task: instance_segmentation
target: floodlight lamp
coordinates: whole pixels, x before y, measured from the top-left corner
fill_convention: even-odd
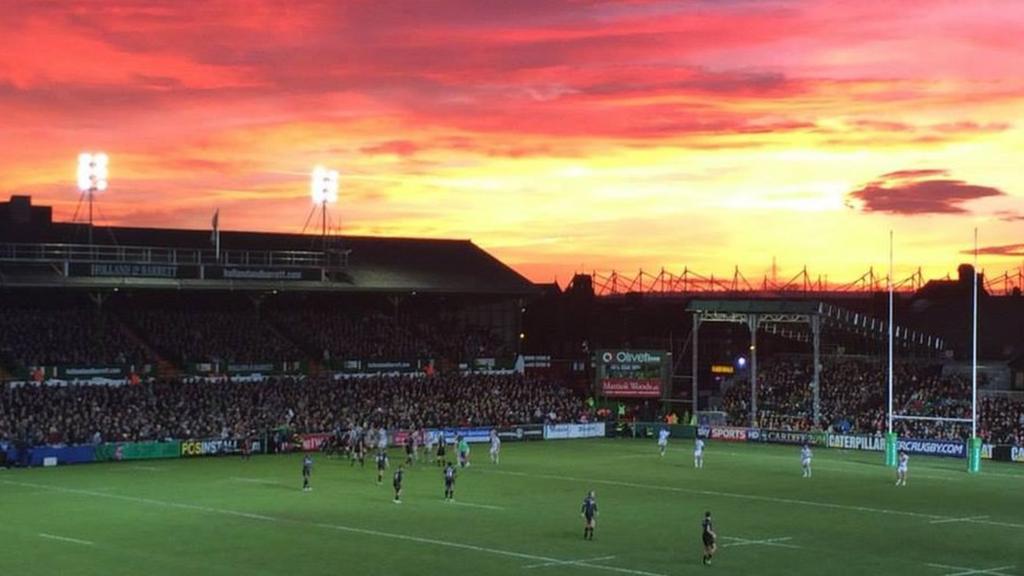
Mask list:
[[[78,158],[77,182],[78,188],[81,192],[94,191],[103,191],[107,189],[107,185],[109,157],[103,153],[81,153]]]
[[[328,203],[335,203],[337,200],[339,173],[334,170],[329,170],[321,166],[316,166],[312,172],[311,187],[311,193],[313,202],[317,204]]]

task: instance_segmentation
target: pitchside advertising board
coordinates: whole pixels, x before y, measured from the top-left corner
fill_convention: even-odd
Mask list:
[[[790,431],[748,429],[748,440],[753,441],[781,444],[823,446],[827,445],[827,434],[818,432]]]
[[[187,440],[181,442],[180,448],[181,456],[187,457],[233,454],[237,454],[242,452],[242,445],[241,441],[234,439],[218,439]],[[262,451],[262,443],[258,440],[254,440],[252,444],[252,451],[258,453]]]
[[[706,439],[733,442],[745,442],[749,440],[750,436],[749,432],[753,431],[756,435],[759,431],[755,429],[751,429],[736,427],[721,427],[699,426],[697,432],[698,437]]]
[[[596,369],[595,374],[597,391],[601,396],[615,398],[658,398],[662,396],[663,387],[667,381],[670,362],[670,353],[656,350],[600,350],[596,352],[595,363]]]
[[[597,423],[577,424],[557,424],[544,426],[543,435],[545,440],[564,439],[597,438],[606,436],[606,427],[604,422]]]
[[[965,443],[958,441],[928,440],[920,439],[899,439],[898,444],[899,450],[906,452],[913,455],[929,455],[944,456],[962,458],[966,457],[967,451]]]
[[[885,452],[885,438],[882,436],[866,436],[848,435],[828,434],[828,447],[849,450]]]

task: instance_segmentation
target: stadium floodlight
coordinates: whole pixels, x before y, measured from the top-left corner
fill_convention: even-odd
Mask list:
[[[101,152],[97,153],[83,153],[79,155],[77,175],[78,188],[80,192],[93,192],[106,190],[108,185],[108,169],[109,159],[106,154]]]
[[[332,204],[337,202],[339,183],[339,173],[335,170],[329,170],[321,166],[316,166],[312,172],[311,191],[313,202],[317,204]]]
[[[339,173],[335,170],[330,170],[322,166],[317,165],[312,171],[311,184],[311,195],[315,206],[319,205],[322,215],[322,233],[323,243],[325,254],[327,249],[327,216],[328,204],[336,203],[338,198],[339,178]]]
[[[108,173],[109,157],[101,151],[94,153],[82,153],[78,155],[77,184],[79,192],[87,197],[89,208],[89,244],[92,245],[93,233],[93,201],[95,193],[105,191],[108,186]]]

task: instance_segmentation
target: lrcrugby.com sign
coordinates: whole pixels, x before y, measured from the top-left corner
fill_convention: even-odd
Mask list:
[[[963,442],[955,441],[927,440],[909,439],[901,439],[899,442],[899,449],[910,454],[916,454],[946,456],[963,458],[966,454],[966,447]]]

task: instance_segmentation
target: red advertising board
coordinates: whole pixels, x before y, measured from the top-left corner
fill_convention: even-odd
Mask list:
[[[660,379],[639,379],[617,378],[606,378],[601,381],[602,395],[608,397],[645,398],[659,398],[661,395],[661,383]]]
[[[324,443],[330,438],[330,434],[306,434],[301,436],[302,446],[303,451],[318,451]]]

